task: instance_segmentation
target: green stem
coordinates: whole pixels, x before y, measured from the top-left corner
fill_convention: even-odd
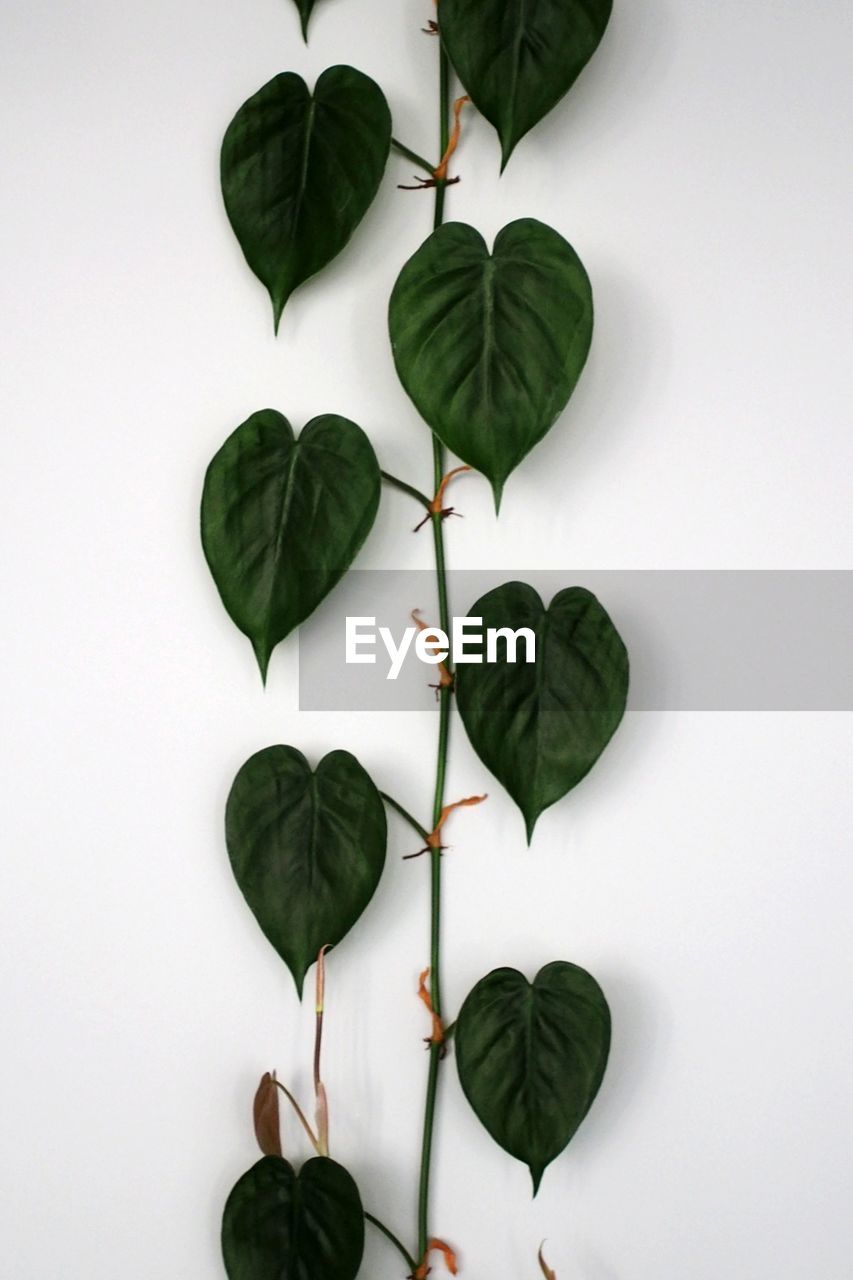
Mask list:
[[[393,1232],[388,1228],[377,1218],[364,1210],[364,1218],[369,1222],[384,1235],[397,1250],[406,1262],[413,1273],[417,1268],[417,1263]]]
[[[406,146],[393,138],[391,140],[391,147],[399,154],[410,161],[415,165],[425,171],[427,175],[431,176],[435,168],[428,161]]]
[[[431,508],[431,500],[413,486],[384,471],[380,471],[380,475],[383,480],[390,485],[409,495],[425,507],[429,511]]]
[[[390,796],[386,793],[380,791],[380,795],[384,802],[398,813],[412,828],[425,843],[429,838],[429,833],[406,809]]]
[[[439,54],[439,72],[440,78],[439,99],[440,157],[444,157],[449,143],[450,113],[450,66],[448,57],[442,43]],[[444,212],[446,181],[438,180],[436,187],[435,205],[433,226],[434,230],[442,224]]]
[[[418,1198],[418,1256],[424,1258],[430,1236],[428,1227],[430,1179],[439,1068],[444,1049],[443,1045],[430,1041]],[[430,971],[430,994],[433,1011],[440,1020],[441,1012],[441,849],[430,849],[431,876]],[[438,825],[443,807],[449,736],[452,684],[439,689],[440,709],[433,811],[433,828]],[[431,513],[433,533],[441,629],[450,635],[449,612],[442,518],[440,513]],[[445,154],[449,138],[450,93],[450,69],[446,51],[441,46],[439,99],[440,139],[441,156]],[[437,493],[444,473],[444,450],[439,440],[433,435],[434,484]],[[440,181],[436,187],[434,229],[443,222],[446,184]],[[453,674],[449,658],[446,667]]]
[[[429,1182],[432,1148],[432,1142],[437,1094],[437,1087],[440,1047],[430,1044],[430,1057],[428,1075],[422,1153],[421,1173],[419,1186],[418,1207],[418,1251],[421,1258],[425,1256],[429,1237],[428,1224],[429,1202]]]
[[[428,1224],[430,1178],[439,1068],[444,1051],[444,1045],[430,1042],[430,1052],[424,1122],[418,1204],[418,1232],[420,1257],[424,1256],[429,1235]],[[430,971],[430,997],[433,1011],[440,1020],[442,1016],[441,983],[441,847],[430,849],[431,878]],[[440,702],[438,743],[433,814],[434,827],[438,825],[443,807],[449,736],[452,687],[445,686],[439,689]],[[440,625],[446,634],[450,634],[442,523],[441,515],[432,516],[439,599]],[[452,675],[449,660],[445,665]]]

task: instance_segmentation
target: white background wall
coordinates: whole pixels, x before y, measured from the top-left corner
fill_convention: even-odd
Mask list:
[[[220,833],[226,789],[247,754],[274,741],[355,751],[382,786],[425,814],[435,735],[430,715],[298,715],[294,644],[277,651],[264,693],[247,644],[223,614],[197,545],[197,502],[208,457],[251,410],[271,405],[301,424],[316,412],[343,411],[367,428],[386,468],[429,485],[429,438],[395,380],[383,322],[398,267],[428,233],[430,197],[394,190],[412,171],[397,159],[351,250],[290,304],[276,343],[265,293],[244,266],[218,197],[218,143],[233,110],[275,72],[351,61],[383,83],[402,139],[433,152],[436,46],[420,33],[428,0],[321,1],[306,51],[288,0],[2,1],[2,466],[4,736],[2,766],[2,1274],[12,1280],[217,1280],[220,1205],[255,1154],[248,1113],[256,1078],[269,1067],[307,1093],[311,1020],[233,885]],[[587,783],[543,818],[528,852],[517,813],[493,784],[489,803],[457,819],[446,864],[446,993],[451,1010],[490,967],[573,959],[596,973],[613,1004],[613,1061],[593,1112],[532,1203],[526,1170],[496,1149],[462,1101],[452,1063],[446,1070],[436,1167],[435,1229],[458,1245],[464,1276],[532,1280],[541,1238],[560,1280],[848,1280],[853,1166],[850,715],[634,714]],[[454,566],[585,568],[851,568],[850,412],[852,8],[841,0],[620,0],[602,49],[568,101],[524,142],[499,182],[497,141],[469,111],[449,213],[493,234],[512,217],[535,213],[573,241],[594,280],[598,325],[591,362],[565,419],[511,481],[496,525],[485,483],[467,479],[454,495],[467,517],[447,528]],[[330,960],[327,1068],[335,1154],[355,1171],[369,1206],[410,1238],[425,1061],[415,979],[426,958],[426,866],[399,860],[412,841],[395,822],[386,877],[364,921]],[[405,497],[387,494],[361,565],[428,565],[430,550]],[[464,796],[489,784],[460,732],[453,741],[450,794]],[[363,1274],[393,1280],[397,1257],[372,1236]]]

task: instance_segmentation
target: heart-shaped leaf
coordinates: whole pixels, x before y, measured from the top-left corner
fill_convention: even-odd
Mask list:
[[[297,440],[288,421],[274,410],[256,412],[230,435],[207,468],[201,508],[201,531],[205,555],[225,607],[235,624],[251,640],[264,681],[273,647],[311,614],[348,569],[373,525],[380,496],[380,471],[372,446],[361,428],[345,418],[327,414],[310,421]]]
[[[478,982],[464,1002],[455,1029],[457,1065],[462,1088],[481,1122],[500,1147],[529,1166],[536,1195],[545,1168],[567,1145],[587,1113],[597,1093],[605,1071],[610,1045],[610,1012],[601,988],[588,972],[573,964],[557,961],[542,968],[531,985],[522,973],[510,968],[497,969]]]
[[[626,649],[607,612],[590,592],[577,586],[558,592],[547,609],[534,588],[520,582],[509,582],[483,596],[471,608],[468,616],[482,618],[484,635],[489,628],[529,629],[535,638],[535,662],[528,664],[524,637],[517,643],[515,661],[509,661],[509,646],[499,641],[495,662],[458,663],[456,673],[457,704],[471,743],[482,761],[504,786],[524,814],[529,841],[539,815],[581,781],[600,756],[624,715],[630,668]],[[472,654],[482,653],[475,643],[467,645]]]
[[[228,1280],[356,1280],[364,1249],[364,1216],[359,1192],[349,1172],[328,1157],[313,1158],[303,1165],[298,1175],[285,1159],[271,1154],[258,1161],[235,1185],[225,1206],[222,1228],[222,1249]]]
[[[566,404],[580,376],[591,344],[593,321],[592,293],[588,277],[574,250],[556,231],[531,218],[510,223],[497,235],[491,255],[479,232],[463,223],[449,223],[437,229],[403,267],[390,298],[389,328],[397,371],[405,390],[436,435],[457,455],[490,479],[498,506],[506,477],[548,431]]]
[[[240,769],[231,788],[226,807],[226,841],[234,875],[264,934],[291,970],[301,999],[305,974],[323,946],[338,944],[358,919],[373,896],[383,870],[386,847],[386,815],[379,792],[359,762],[347,751],[333,751],[324,757],[314,773],[299,750],[279,744],[256,753]]]
[[[248,264],[271,293],[276,331],[283,308],[294,289],[332,260],[345,246],[373,200],[385,168],[390,148],[391,118],[385,96],[373,80],[349,66],[333,66],[320,75],[312,96],[300,75],[282,72],[242,105],[226,131],[221,154],[221,182],[227,213]]]
[[[442,41],[462,82],[477,108],[498,131],[504,168],[517,142],[562,99],[597,49],[610,17],[613,0],[478,0],[439,0],[438,12]]]

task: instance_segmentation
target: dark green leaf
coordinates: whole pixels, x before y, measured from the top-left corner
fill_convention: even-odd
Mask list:
[[[613,0],[439,0],[438,13],[443,42],[458,74],[475,105],[497,130],[502,148],[502,168],[506,164],[517,142],[562,99],[597,49],[610,17]]]
[[[593,322],[592,295],[588,277],[574,250],[556,231],[533,219],[524,219],[509,224],[497,236],[491,256],[479,232],[462,223],[449,223],[434,232],[402,269],[390,301],[389,326],[396,367],[403,386],[432,430],[452,451],[491,480],[497,505],[507,476],[546,433],[565,406],[581,374],[591,342]]]
[[[360,917],[375,891],[383,869],[386,847],[386,820],[383,802],[368,774],[350,753],[336,750],[325,756],[314,773],[300,751],[288,746],[273,746],[256,753],[240,769],[232,786],[226,807],[226,838],[231,865],[240,887],[263,932],[292,971],[300,997],[306,972],[323,946],[337,944]]]
[[[251,639],[264,680],[273,647],[307,618],[346,572],[372,527],[378,506],[381,484],[379,466],[368,438],[355,423],[333,414],[312,419],[296,440],[289,422],[274,410],[257,412],[233,432],[211,462],[206,474],[201,511],[201,531],[205,555],[225,607],[238,628]]]
[[[310,19],[314,6],[315,0],[294,0],[299,13],[301,29],[304,40],[307,42],[308,38],[308,27]]]
[[[508,662],[505,642],[498,643],[496,662],[458,663],[456,677],[458,708],[475,751],[523,811],[529,840],[539,815],[574,787],[588,773],[613,735],[625,710],[629,677],[628,653],[607,612],[590,592],[577,586],[558,592],[547,609],[533,587],[512,581],[486,594],[469,609],[469,617],[482,617],[484,634],[487,628],[529,628],[535,635],[535,663],[527,663],[525,640],[518,642],[515,662]]]
[[[228,216],[250,267],[269,290],[277,329],[282,310],[293,290],[333,259],[343,249],[374,198],[388,158],[391,133],[390,113],[383,92],[369,77],[348,66],[335,66],[325,71],[316,82],[313,99],[302,77],[290,72],[276,76],[241,107],[225,134],[221,158],[221,182]]]
[[[529,1165],[536,1195],[544,1169],[565,1148],[589,1110],[603,1078],[610,1045],[610,1013],[599,984],[583,969],[568,962],[554,962],[542,968],[531,985],[520,972],[510,968],[496,969],[477,984],[465,1000],[456,1026],[456,1056],[461,1085],[475,1113],[496,1142],[511,1155]]]
[[[344,1168],[325,1156],[306,1161],[297,1176],[289,1162],[272,1154],[261,1159],[237,1182],[225,1205],[222,1228],[222,1249],[228,1280],[356,1280],[364,1249],[364,1223],[362,1203],[355,1182]]]

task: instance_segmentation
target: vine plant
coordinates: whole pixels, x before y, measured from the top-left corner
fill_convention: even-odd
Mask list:
[[[532,981],[512,968],[499,968],[478,982],[448,1026],[441,981],[442,830],[451,812],[484,796],[448,803],[444,788],[454,703],[477,755],[521,808],[529,843],[539,816],[580,782],[606,747],[624,712],[629,677],[626,649],[603,606],[580,586],[564,589],[546,606],[530,586],[512,581],[486,594],[468,610],[489,628],[529,629],[535,637],[535,662],[513,663],[507,646],[489,661],[440,662],[435,782],[430,819],[422,823],[377,787],[353,754],[332,750],[314,769],[294,746],[271,746],[250,757],[233,782],[226,809],[226,842],[235,877],[260,926],[292,973],[300,999],[308,969],[316,962],[315,1124],[274,1074],[264,1074],[253,1105],[261,1159],[239,1179],[225,1205],[221,1246],[230,1280],[354,1280],[361,1266],[366,1220],[387,1237],[410,1278],[423,1280],[438,1253],[456,1275],[456,1251],[434,1232],[431,1216],[431,1157],[439,1083],[451,1038],[462,1088],[476,1114],[500,1147],[530,1168],[535,1195],[546,1166],[565,1148],[595,1099],[608,1059],[611,1015],[594,977],[566,960],[546,964]],[[497,510],[508,476],[558,419],[582,373],[593,331],[591,286],[579,257],[559,232],[530,217],[503,227],[490,250],[474,227],[443,220],[463,108],[470,102],[498,131],[503,169],[520,139],[563,97],[597,48],[610,16],[611,0],[438,0],[437,19],[426,26],[438,45],[439,161],[432,163],[392,137],[391,113],[380,87],[351,66],[333,66],[320,76],[312,93],[297,73],[278,74],[242,106],[226,131],[221,153],[221,180],[227,214],[249,265],[270,293],[276,331],[291,293],[343,250],[376,195],[392,148],[421,171],[414,187],[434,191],[433,232],[402,268],[390,299],[389,334],[399,380],[432,433],[432,495],[381,470],[369,439],[356,423],[331,413],[316,417],[297,435],[279,411],[257,411],[230,435],[207,468],[200,519],[205,554],[226,610],[252,643],[264,682],[273,648],[309,616],[349,568],[374,522],[383,480],[408,494],[422,508],[434,542],[440,632],[451,635],[444,538],[446,488],[456,472],[474,469],[490,480]],[[327,1100],[320,1073],[325,955],[359,919],[379,883],[386,854],[386,805],[415,831],[428,872],[431,913],[429,956],[418,991],[429,1012],[428,1060],[416,1219],[411,1230],[397,1233],[363,1206],[355,1179],[329,1156]],[[279,1096],[293,1104],[316,1154],[297,1171],[281,1153]],[[296,0],[305,33],[314,0]],[[453,72],[465,90],[452,104]],[[462,461],[448,471],[446,449]],[[542,1273],[554,1277],[540,1250]],[[433,652],[443,637],[431,631]]]

